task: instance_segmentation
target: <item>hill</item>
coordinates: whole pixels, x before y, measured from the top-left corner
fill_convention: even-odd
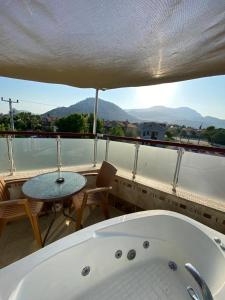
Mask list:
[[[173,108],[162,106],[154,106],[149,108],[139,109],[133,109],[123,110],[118,106],[110,102],[100,99],[99,100],[99,104],[98,115],[101,119],[112,121],[123,121],[127,120],[131,122],[141,122],[145,121],[162,122],[173,124],[183,125],[198,128],[202,125],[203,129],[209,126],[214,126],[217,128],[225,128],[225,120],[209,116],[204,117],[196,111],[188,107],[183,107]],[[62,117],[67,116],[74,113],[93,113],[94,109],[95,98],[88,98],[84,100],[72,105],[68,107],[60,107],[51,110],[42,115],[46,116],[47,115],[55,117]]]
[[[213,117],[208,116],[204,117],[196,111],[188,107],[171,108],[163,106],[153,106],[153,107],[142,109],[132,109],[126,110],[126,112],[143,121],[148,121],[163,122],[181,125],[189,126],[197,128],[202,125],[205,128],[209,126],[214,126],[218,128],[225,128],[225,120]]]
[[[135,117],[131,115],[122,109],[118,106],[110,102],[100,99],[99,98],[98,116],[103,119],[106,120],[112,120],[123,121],[127,120],[131,122],[135,122],[140,121]],[[93,98],[88,98],[68,107],[60,107],[53,109],[49,111],[42,115],[45,116],[62,117],[67,116],[71,114],[78,113],[93,113],[94,109],[94,105],[95,99]]]

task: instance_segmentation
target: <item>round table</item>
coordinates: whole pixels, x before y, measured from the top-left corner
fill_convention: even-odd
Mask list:
[[[74,172],[65,171],[61,172],[55,172],[47,173],[40,175],[34,177],[25,182],[22,188],[24,195],[33,200],[46,201],[51,201],[53,202],[63,200],[72,196],[78,192],[83,189],[86,184],[87,179],[83,176]],[[56,183],[58,178],[63,178],[64,182],[60,183]]]
[[[52,202],[53,206],[54,216],[48,228],[44,239],[43,244],[44,245],[51,228],[56,218],[56,208],[55,203],[61,201],[71,198],[75,194],[82,190],[85,186],[87,181],[86,177],[74,172],[66,171],[59,171],[55,172],[47,173],[33,177],[23,184],[22,189],[24,195],[32,201],[37,201]],[[67,215],[63,209],[64,216],[72,218],[71,216]]]

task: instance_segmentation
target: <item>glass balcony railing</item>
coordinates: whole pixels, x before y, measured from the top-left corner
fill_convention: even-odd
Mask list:
[[[169,149],[141,145],[140,147],[138,161],[137,174],[163,183],[171,184],[173,179],[175,167],[176,167],[177,155],[177,151]]]
[[[52,168],[56,166],[57,161],[56,150],[56,144],[54,139],[48,138],[50,139],[44,138],[12,138],[13,154],[13,158],[16,171],[24,171],[38,169]]]
[[[194,145],[188,145],[170,142],[160,141],[151,141],[132,138],[107,136],[103,135],[64,133],[47,133],[13,132],[0,132],[0,173],[13,173],[21,171],[25,171],[86,165],[93,165],[100,164],[103,160],[107,160],[116,166],[119,170],[127,173],[133,180],[137,180],[141,178],[149,179],[159,183],[167,184],[174,193],[178,187],[182,190],[209,198],[224,201],[225,189],[224,179],[225,177],[225,149],[221,148],[205,147]]]

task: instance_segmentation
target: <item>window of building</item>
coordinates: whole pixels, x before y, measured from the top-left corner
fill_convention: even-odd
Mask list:
[[[151,135],[151,139],[155,139],[155,141],[158,137],[158,132],[156,131],[152,131]]]

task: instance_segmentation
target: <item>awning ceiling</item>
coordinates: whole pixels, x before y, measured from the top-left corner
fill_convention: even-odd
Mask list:
[[[0,76],[4,76],[37,81],[65,84],[81,87],[108,88],[148,85],[214,75],[225,74],[225,0],[97,0],[41,0],[37,1],[31,0],[16,1],[12,0],[5,0],[0,2]]]

